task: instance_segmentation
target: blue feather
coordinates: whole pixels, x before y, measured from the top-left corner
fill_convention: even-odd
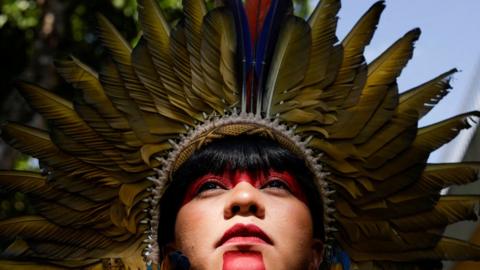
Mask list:
[[[350,270],[351,266],[351,263],[350,258],[346,252],[342,250],[338,247],[334,248],[330,256],[330,258],[332,265],[341,264],[343,270]]]
[[[257,40],[256,48],[255,52],[256,66],[256,72],[260,72],[262,64],[262,62],[265,58],[266,50],[266,48],[270,40],[270,36],[272,25],[274,14],[279,1],[277,0],[273,0],[269,11],[265,19],[261,33]],[[259,75],[261,74],[256,74]]]
[[[272,0],[269,12],[267,14],[259,37],[256,44],[255,55],[256,68],[255,69],[258,80],[256,88],[258,89],[257,107],[256,105],[257,112],[261,112],[262,108],[264,92],[264,82],[268,74],[267,70],[275,49],[280,29],[283,22],[288,13],[291,11],[292,3],[290,0]]]
[[[247,90],[246,86],[248,73],[251,71],[253,59],[253,47],[251,43],[250,34],[247,17],[245,11],[242,0],[228,0],[228,4],[233,12],[238,41],[238,56],[240,57],[240,61],[242,69],[242,111],[247,111],[246,105],[248,97],[247,96]]]
[[[351,264],[350,259],[348,255],[345,251],[341,251],[339,255],[340,258],[339,259],[340,263],[342,264],[343,270],[350,270],[350,266]]]
[[[290,10],[292,5],[291,1],[285,0],[272,0],[272,3],[265,19],[261,33],[259,37],[256,45],[255,56],[257,68],[256,69],[258,73],[261,69],[261,65],[265,65],[265,60],[271,58],[278,37],[279,31],[285,17]]]

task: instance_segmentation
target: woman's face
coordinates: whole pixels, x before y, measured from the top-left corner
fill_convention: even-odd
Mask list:
[[[306,204],[305,196],[296,180],[288,173],[275,172],[271,170],[268,175],[242,172],[226,172],[222,175],[206,175],[193,182],[189,187],[182,206],[178,213],[175,226],[175,247],[186,255],[189,259],[193,269],[212,270],[236,270],[240,269],[261,270],[280,270],[284,269],[295,270],[316,269],[321,262],[323,247],[322,242],[313,238],[313,225],[309,209]]]

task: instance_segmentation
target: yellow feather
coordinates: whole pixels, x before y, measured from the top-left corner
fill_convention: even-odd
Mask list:
[[[73,57],[68,61],[56,61],[56,68],[65,80],[81,91],[81,96],[86,103],[94,108],[104,119],[108,119],[108,123],[112,128],[124,130],[130,129],[128,123],[124,117],[113,105],[106,95],[100,82],[98,79],[98,74],[77,59]]]
[[[97,207],[98,205],[84,197],[79,196],[75,194],[66,192],[63,190],[55,189],[48,185],[47,178],[37,173],[20,171],[0,171],[0,185],[4,191],[19,191],[26,194],[31,194],[32,198],[29,200],[46,200],[55,201],[60,204],[78,211],[85,211]],[[101,193],[101,190],[97,191]]]
[[[157,143],[165,140],[165,137],[160,136],[166,133],[170,134],[183,133],[185,130],[184,126],[177,122],[162,118],[157,114],[142,112],[133,100],[131,99],[123,85],[121,76],[115,67],[112,63],[107,63],[103,68],[100,74],[100,79],[107,95],[119,111],[123,112],[128,120],[131,127],[137,137],[145,143]],[[155,132],[164,132],[156,135]],[[158,130],[160,126],[162,130]]]
[[[131,208],[134,204],[136,198],[140,193],[145,192],[147,188],[153,185],[153,182],[147,180],[132,184],[124,184],[120,187],[119,194],[120,201],[126,206]]]
[[[470,121],[476,121],[480,116],[480,112],[475,111],[456,116],[435,124],[419,129],[415,142],[415,146],[421,149],[425,149],[426,151],[431,152],[435,150],[455,137],[462,130],[471,127]]]
[[[473,198],[471,197],[456,197],[453,199],[440,199],[433,210],[426,212],[416,214],[411,216],[392,219],[391,222],[401,231],[423,231],[436,228],[443,228],[454,223],[465,220],[477,220],[476,208],[477,208],[480,202],[480,197]]]
[[[333,138],[355,138],[355,143],[364,143],[392,117],[397,106],[398,100],[398,90],[396,86],[396,79],[406,64],[413,54],[413,44],[418,38],[420,31],[416,29],[408,33],[394,44],[368,66],[368,77],[358,103],[344,112],[340,112],[338,119],[338,124],[333,127],[327,129]]]
[[[52,141],[62,150],[67,153],[87,163],[98,167],[108,171],[120,171],[120,170],[116,163],[119,157],[115,157],[116,160],[109,159],[108,157],[104,155],[100,152],[90,148],[81,142],[77,142],[64,133],[63,131],[58,129],[59,128],[52,127],[50,133],[50,137]]]
[[[170,150],[171,150],[173,146],[169,143],[164,143],[162,144],[147,144],[143,146],[142,147],[140,151],[141,153],[142,160],[147,164],[151,166],[152,160],[151,160],[154,155],[159,154],[165,153],[165,151]]]
[[[236,47],[236,39],[232,16],[227,10],[220,8],[209,12],[204,21],[202,35],[202,50],[201,61],[205,83],[211,92],[220,98],[221,106],[231,107],[239,102],[239,95],[238,91],[235,59]]]
[[[28,244],[23,240],[21,239],[16,239],[7,247],[0,253],[0,257],[7,257],[11,258],[25,256],[29,248]],[[0,269],[2,269],[2,263],[0,260]]]
[[[176,49],[172,49],[172,41],[170,38],[170,29],[163,15],[156,2],[151,0],[142,0],[138,2],[139,17],[144,33],[149,52],[151,53],[152,57],[151,61],[156,68],[151,70],[156,72],[162,84],[166,95],[171,99],[171,103],[175,105],[189,115],[198,119],[196,115],[188,105],[186,98],[183,94],[183,90],[182,81],[177,76],[172,68],[178,56]],[[159,109],[158,102],[157,104],[157,109]]]
[[[393,202],[392,198],[398,194],[403,197],[405,194],[405,190],[417,182],[424,168],[423,163],[418,165],[414,165],[404,170],[400,173],[385,179],[378,180],[374,179],[365,180],[361,181],[362,178],[354,178],[355,181],[361,184],[371,184],[367,187],[363,187],[367,190],[355,198],[354,204],[358,205],[373,204],[381,200],[388,200],[389,202]],[[423,193],[420,197],[426,196]],[[438,194],[431,194],[434,197]]]
[[[185,43],[188,54],[188,60],[190,63],[190,69],[188,75],[191,79],[191,84],[186,88],[187,95],[193,95],[197,97],[197,99],[191,99],[191,104],[198,108],[203,107],[200,103],[205,103],[209,108],[205,108],[201,111],[211,114],[212,109],[221,114],[223,114],[223,109],[224,107],[216,95],[208,89],[203,78],[201,59],[202,28],[204,17],[207,13],[206,6],[204,0],[184,0],[182,3],[185,16],[184,20],[185,26]]]
[[[60,171],[56,170],[51,177],[52,181],[49,182],[49,186],[55,189],[60,189],[68,192],[77,194],[95,202],[102,202],[109,201],[118,196],[118,181],[112,177],[106,179],[99,176],[92,176],[83,171],[84,175],[73,176]]]
[[[390,88],[387,86],[380,85],[378,86],[372,86],[368,88],[368,91],[364,91],[361,96],[360,99],[356,105],[344,111],[339,111],[337,116],[338,122],[334,125],[327,127],[327,131],[330,133],[332,138],[350,139],[355,138],[364,126],[366,121],[368,121],[373,113],[378,107],[384,99],[386,94]],[[396,91],[393,88],[392,91]]]
[[[169,98],[169,93],[160,80],[158,73],[155,70],[145,39],[141,38],[134,50],[132,54],[132,61],[136,73],[143,84],[149,91],[152,96],[157,112],[164,116],[176,121],[192,126],[194,125],[193,120],[190,116],[182,112],[184,109],[188,114],[189,110],[182,107],[178,108],[170,103]]]
[[[104,16],[98,14],[98,34],[104,45],[109,51],[123,79],[124,86],[129,95],[135,102],[142,111],[149,112],[156,112],[154,104],[151,96],[141,84],[134,73],[131,62],[131,53],[132,49],[115,28]]]
[[[31,105],[47,119],[53,121],[55,125],[63,130],[68,135],[75,140],[85,143],[88,147],[96,149],[100,151],[105,150],[113,150],[112,146],[101,139],[99,135],[84,122],[73,109],[72,104],[48,91],[39,87],[25,83],[18,83],[18,88]]]
[[[378,252],[383,252],[390,253],[399,252],[407,250],[418,250],[432,248],[437,244],[441,237],[436,231],[402,232],[393,228],[388,221],[383,221],[359,219],[348,219],[339,217],[338,219],[345,234],[344,235],[343,240],[349,242],[349,246],[355,249],[373,253]]]
[[[417,113],[420,118],[427,114],[444,96],[448,94],[449,90],[451,87],[449,83],[452,74],[458,71],[456,69],[452,69],[425,83],[421,85],[410,90],[406,91],[400,95],[398,110],[401,113]]]
[[[296,91],[293,89],[301,83],[308,65],[308,59],[311,42],[311,36],[309,27],[304,21],[292,16],[287,18],[279,35],[273,56],[268,76],[266,81],[265,92],[263,100],[262,110],[269,116],[274,116],[271,112],[285,100],[279,100],[279,95],[289,91]]]
[[[99,233],[105,228],[111,225],[109,210],[109,204],[104,203],[102,204],[98,204],[91,209],[88,209],[84,211],[77,211],[68,206],[61,205],[54,202],[50,202],[46,200],[37,200],[34,207],[37,213],[51,222],[60,226],[75,229],[97,229]]]
[[[173,56],[174,71],[183,84],[183,87],[191,87],[191,72],[189,54],[187,47],[187,43],[185,35],[185,28],[183,23],[179,21],[179,23],[172,31],[170,38],[171,45],[171,49]]]
[[[413,179],[406,181],[406,185],[402,185],[403,188],[391,196],[389,200],[393,202],[409,199],[410,200],[423,197],[429,194],[435,195],[439,194],[441,189],[446,188],[452,185],[462,185],[470,183],[477,180],[480,166],[479,164],[470,162],[471,163],[434,164],[431,164],[426,167],[421,175],[416,175]]]
[[[367,158],[376,159],[376,157],[385,159],[385,158],[389,159],[410,145],[416,136],[418,118],[416,115],[406,114],[396,114],[388,123],[377,132],[366,142],[358,146],[358,150],[362,157]],[[403,141],[402,147],[396,146],[392,148],[388,146],[393,143],[397,144],[401,142],[395,142],[397,140]],[[394,155],[388,155],[380,153],[387,151]]]
[[[420,35],[420,30],[414,29],[396,42],[376,59],[372,63],[368,65],[368,75],[367,80],[357,105],[349,109],[350,113],[343,114],[335,128],[329,129],[330,133],[342,138],[348,137],[351,138],[355,137],[355,143],[362,143],[367,141],[369,137],[391,118],[397,105],[398,99],[398,90],[396,87],[396,78],[400,75],[401,71],[413,54],[413,45]]]
[[[107,238],[98,233],[93,230],[77,230],[70,228],[65,228],[58,226],[39,216],[21,216],[23,217],[12,218],[0,221],[0,233],[2,240],[13,239],[17,237],[23,237],[24,239],[28,239],[42,241],[56,241],[60,243],[75,245],[85,248],[107,248],[114,243]]]
[[[172,55],[170,49],[170,28],[157,4],[154,0],[139,0],[138,2],[139,20],[142,26],[143,32],[147,42],[148,48],[152,55],[152,61],[167,91],[171,94],[175,94],[179,97],[181,97],[182,88],[178,79],[171,68],[172,62],[173,64]]]
[[[308,69],[307,68],[303,85],[308,86],[316,85],[325,81],[329,77],[327,73],[336,72],[337,69],[329,69],[329,64],[332,57],[335,57],[334,51],[335,49],[334,45],[338,40],[335,34],[338,19],[337,14],[340,8],[340,0],[323,0],[325,1],[320,1],[308,21],[311,28],[312,40]]]
[[[201,117],[201,112],[210,112],[210,107],[200,98],[197,95],[192,89],[192,69],[193,69],[190,58],[191,58],[188,48],[185,28],[181,23],[173,31],[171,37],[171,46],[174,56],[174,68],[175,72],[182,82],[183,86],[184,95],[191,109],[190,115],[197,115]],[[170,101],[174,104],[179,102],[176,98],[172,96]],[[196,78],[201,78],[198,74]],[[201,118],[195,118],[201,121]]]
[[[139,232],[143,232],[144,230],[141,225],[140,227],[140,221],[145,219],[147,218],[147,214],[145,213],[145,209],[148,209],[148,205],[143,203],[143,207],[142,205],[134,207],[128,214],[128,218],[127,216],[125,220],[124,218],[124,224],[128,231],[132,233],[133,234],[135,234]],[[143,199],[149,196],[144,196],[142,199]]]
[[[396,82],[396,79],[412,56],[415,42],[419,38],[421,31],[417,27],[407,33],[392,45],[371,63],[368,66],[368,76],[367,85],[388,85]]]
[[[185,19],[185,25],[188,48],[189,51],[192,56],[192,71],[195,73],[199,73],[200,48],[201,38],[201,30],[204,17],[207,13],[207,9],[204,0],[183,0],[182,2]]]
[[[111,221],[115,226],[124,228],[123,223],[123,221],[127,215],[125,207],[123,203],[119,200],[115,200],[111,205],[109,211],[110,219]]]
[[[103,88],[98,79],[98,75],[77,59],[73,58],[69,61],[57,61],[56,66],[61,75],[78,90],[74,94],[74,103],[75,111],[84,119],[86,123],[100,135],[104,139],[110,142],[120,149],[133,151],[132,145],[137,145],[140,141],[133,136],[125,137],[122,133],[130,130],[129,124],[127,120],[113,105],[104,93]]]
[[[461,240],[445,237],[441,238],[435,247],[428,249],[411,250],[399,252],[393,252],[389,253],[383,252],[363,252],[359,250],[351,248],[344,240],[339,237],[341,245],[348,253],[353,260],[358,261],[395,261],[399,262],[404,261],[433,260],[465,260],[480,259],[480,246],[475,245]]]
[[[424,171],[421,178],[418,183],[416,187],[420,190],[424,192],[440,191],[442,189],[454,185],[462,185],[470,183],[476,181],[480,172],[480,164],[477,162],[463,162],[465,163],[442,164],[429,164]]]
[[[381,128],[382,129],[387,122],[391,120],[396,110],[398,103],[398,89],[396,84],[388,88],[384,97],[381,101],[376,110],[372,114],[369,120],[365,122],[364,126],[355,138],[354,143],[359,144],[363,143],[367,141],[377,132],[382,132]]]
[[[380,0],[372,6],[362,17],[352,29],[342,42],[343,50],[343,61],[334,82],[328,91],[331,95],[329,104],[332,106],[337,106],[341,108],[346,108],[350,107],[356,103],[366,78],[365,61],[363,54],[365,48],[370,42],[376,29],[380,16],[386,5]]]
[[[110,175],[99,169],[84,163],[75,158],[68,155],[56,147],[51,141],[47,133],[40,130],[11,123],[9,123],[2,128],[2,138],[12,146],[32,156],[39,158],[55,169],[68,172],[74,175],[84,175],[88,178],[101,177],[110,177]]]
[[[65,270],[66,268],[62,266],[57,266],[53,264],[44,263],[40,263],[34,260],[30,262],[24,260],[20,261],[6,260],[0,260],[0,270]],[[88,268],[88,270],[98,270],[103,268],[95,268],[91,267],[93,268]],[[85,263],[85,266],[87,266],[91,263]],[[19,241],[20,243],[20,240],[16,240]],[[102,264],[97,264],[100,265]]]

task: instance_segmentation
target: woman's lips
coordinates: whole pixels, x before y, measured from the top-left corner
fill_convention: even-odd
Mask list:
[[[215,246],[218,247],[227,244],[251,245],[256,244],[268,244],[272,245],[273,243],[271,239],[266,235],[266,233],[257,226],[253,224],[236,224],[226,231],[222,237]]]

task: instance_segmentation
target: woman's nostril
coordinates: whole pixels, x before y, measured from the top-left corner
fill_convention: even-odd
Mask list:
[[[233,215],[238,214],[242,212],[245,212],[246,214],[247,209],[250,214],[254,214],[258,212],[258,206],[254,204],[252,204],[247,207],[243,208],[245,210],[242,210],[242,207],[239,205],[234,205],[231,207],[231,211]]]

